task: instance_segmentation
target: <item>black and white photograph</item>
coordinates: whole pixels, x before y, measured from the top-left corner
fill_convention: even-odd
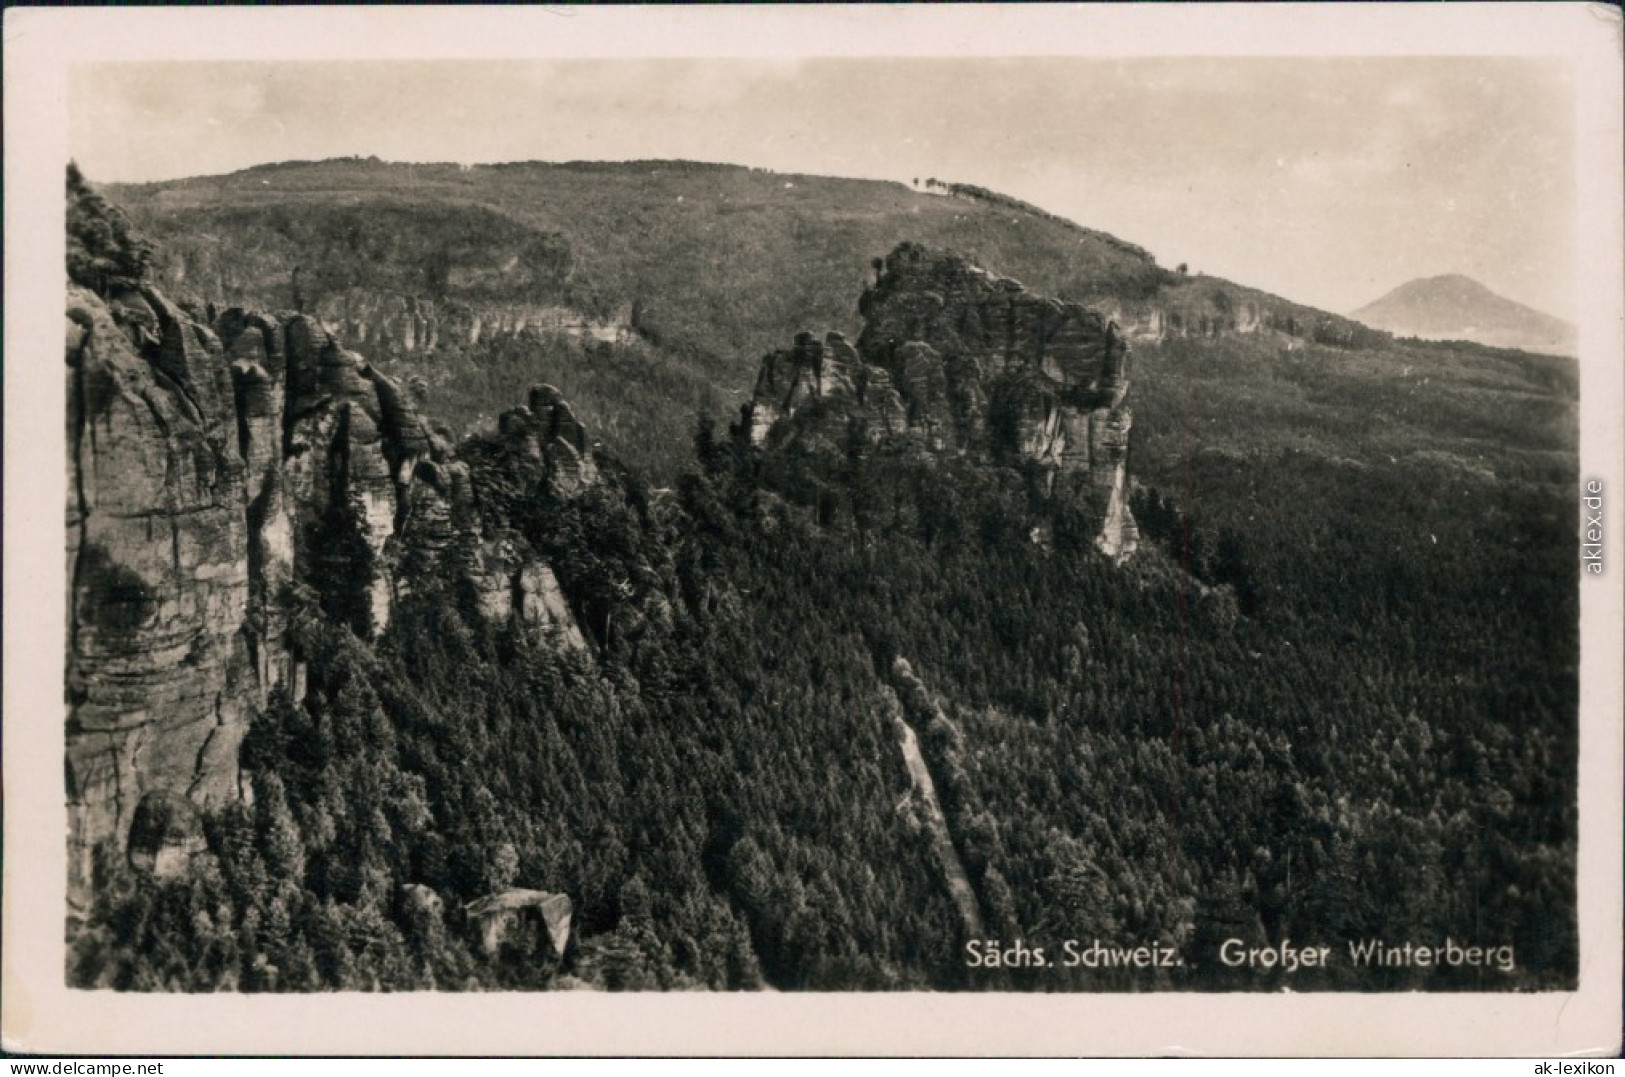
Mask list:
[[[18,859],[47,844],[52,906],[28,912],[53,949],[54,991],[90,1005],[184,1007],[191,998],[505,1001],[539,1016],[568,995],[615,1014],[656,996],[820,998],[1086,1007],[1093,997],[1244,1005],[1301,996],[1516,1006],[1578,995],[1600,938],[1619,1026],[1619,173],[1597,172],[1588,67],[1550,49],[1301,48],[1289,54],[1159,46],[1149,13],[1072,11],[1053,36],[998,37],[998,12],[851,9],[816,24],[837,43],[874,29],[877,50],[786,40],[810,10],[694,12],[734,43],[693,33],[672,49],[524,48],[553,22],[678,25],[681,11],[512,13],[516,39],[451,40],[345,51],[357,27],[303,12],[304,53],[264,16],[211,55],[212,12],[187,12],[200,40],[168,52],[97,47],[61,66],[54,134],[29,161],[64,193],[26,208],[44,247],[30,302],[65,314],[64,365],[8,341],[6,575],[46,577],[39,606],[7,609],[7,951],[13,962]],[[15,844],[14,736],[25,721],[52,802]],[[1002,46],[905,47],[909,27],[959,27],[978,13]],[[1617,869],[1589,890],[1603,911],[1585,926],[1582,849]],[[1585,5],[1508,6],[1557,32]],[[1333,1054],[1381,1050],[1345,1028],[1308,1041]],[[9,530],[24,515],[43,548],[25,561]],[[64,439],[18,452],[18,421]]]

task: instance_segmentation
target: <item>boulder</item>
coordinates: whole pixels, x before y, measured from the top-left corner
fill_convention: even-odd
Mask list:
[[[467,905],[465,911],[477,929],[480,945],[486,954],[496,954],[505,940],[527,926],[542,929],[555,955],[562,956],[569,942],[573,907],[568,895],[523,889],[510,889],[477,900]]]
[[[206,851],[207,845],[200,816],[195,806],[183,796],[170,791],[154,791],[144,795],[134,811],[127,842],[127,858],[132,867],[160,879],[176,878],[185,874],[194,857]]]

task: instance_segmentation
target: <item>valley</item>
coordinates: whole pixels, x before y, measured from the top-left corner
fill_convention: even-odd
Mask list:
[[[1280,969],[1224,967],[1219,947],[1453,935],[1516,948],[1517,969],[1317,966],[1293,971],[1292,990],[1560,990],[1576,983],[1577,373],[1569,358],[1404,339],[1221,279],[1161,268],[1144,250],[981,188],[939,189],[676,162],[461,167],[345,159],[102,191],[70,174],[68,650],[69,984],[120,990],[1280,990]],[[982,936],[1156,944],[1192,957],[1181,967],[966,970],[963,942]],[[554,902],[551,920],[492,930],[516,895]]]
[[[491,165],[408,165],[351,159],[265,166],[223,176],[109,189],[158,247],[154,280],[172,294],[261,309],[292,309],[296,286],[307,307],[360,353],[403,379],[422,378],[438,416],[460,434],[496,420],[514,385],[544,382],[558,386],[617,455],[664,482],[683,469],[695,412],[726,420],[751,389],[761,355],[803,331],[839,331],[854,338],[863,325],[855,301],[879,258],[905,240],[953,250],[1036,291],[1086,305],[1118,320],[1131,342],[1167,340],[1275,328],[1310,343],[1379,338],[1353,322],[1218,279],[1161,268],[1145,250],[979,188],[918,187],[679,161]]]

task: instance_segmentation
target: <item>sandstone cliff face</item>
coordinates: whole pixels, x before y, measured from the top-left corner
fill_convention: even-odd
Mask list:
[[[850,422],[871,441],[901,435],[934,452],[968,454],[1003,463],[1037,464],[1052,492],[1064,487],[1083,495],[1102,521],[1097,545],[1112,557],[1128,556],[1137,545],[1137,531],[1126,504],[1126,456],[1132,416],[1124,404],[1132,364],[1127,343],[1113,320],[1079,305],[1033,295],[1015,281],[995,276],[954,255],[904,243],[885,259],[879,277],[859,303],[866,322],[855,348],[835,333],[822,341],[801,333],[792,348],[765,356],[752,402],[746,406],[741,431],[755,445],[770,445],[783,435],[833,437]]]
[[[482,304],[462,316],[453,316],[453,327],[459,339],[470,344],[491,336],[515,336],[528,330],[546,333],[557,333],[582,339],[610,343],[628,343],[636,339],[637,333],[633,323],[631,303],[624,303],[606,316],[598,317],[567,306],[534,306],[510,304]]]
[[[127,296],[118,317],[91,294],[70,293],[67,337],[69,489],[68,507],[67,788],[70,818],[70,895],[81,895],[90,880],[94,848],[110,839],[124,840],[144,795],[169,790],[206,804],[237,796],[236,752],[261,689],[248,633],[249,575],[245,472],[234,415],[232,385],[216,339],[154,294]]]
[[[294,303],[302,308],[354,348],[370,355],[430,355],[443,347],[463,347],[528,332],[559,334],[583,340],[608,343],[629,343],[638,338],[630,302],[595,315],[567,305],[436,298],[355,287],[307,300],[291,284],[252,290],[255,297],[277,292],[277,304]],[[193,286],[185,274],[172,269],[164,275],[168,286],[179,291]],[[206,278],[195,283],[217,288],[216,294],[240,293],[242,288],[219,289]]]
[[[1171,340],[1275,334],[1285,337],[1288,349],[1295,347],[1294,339],[1337,347],[1366,347],[1378,342],[1384,335],[1350,320],[1298,305],[1271,295],[1198,274],[1162,289],[1153,299],[1110,302],[1106,313],[1122,327],[1124,335],[1133,342],[1159,343]]]
[[[315,590],[327,608],[355,609],[358,631],[382,631],[396,602],[426,581],[465,577],[487,600],[487,614],[547,629],[567,646],[586,646],[550,568],[511,536],[484,534],[465,467],[392,381],[345,347],[314,317],[228,310],[207,327],[152,288],[105,300],[78,288],[70,292],[66,324],[68,484],[66,520],[68,591],[66,774],[70,822],[70,900],[79,908],[93,890],[98,850],[125,856],[139,869],[173,874],[199,846],[193,810],[245,795],[236,756],[251,719],[279,684],[297,699],[304,693],[301,665],[286,626],[290,584]],[[526,406],[505,417],[506,431],[548,461],[553,489],[565,497],[597,481],[585,432],[556,390],[540,387]]]
[[[1172,298],[1166,301],[1118,307],[1113,316],[1124,328],[1125,335],[1132,341],[1159,342],[1171,339],[1199,337],[1216,337],[1232,334],[1246,335],[1275,330],[1292,335],[1299,332],[1299,320],[1289,314],[1277,311],[1258,301],[1226,301],[1221,291],[1217,303],[1211,298],[1200,300]]]
[[[546,462],[549,483],[553,491],[563,496],[573,495],[595,484],[598,478],[597,470],[584,428],[558,390],[550,385],[540,385],[531,390],[527,404],[504,413],[499,419],[499,433],[505,438],[518,444],[527,455]]]
[[[776,419],[793,413],[814,400],[856,398],[859,390],[855,377],[861,377],[862,360],[840,332],[830,332],[822,342],[809,333],[798,333],[792,348],[771,353],[764,358],[754,392],[750,421],[752,442],[762,443]]]
[[[183,208],[167,197],[148,203],[142,191],[122,191],[161,239],[148,278],[171,295],[196,294],[247,308],[299,310],[320,320],[353,349],[375,358],[434,353],[532,329],[599,341],[624,341],[634,336],[632,303],[576,305],[569,296],[577,258],[569,235],[532,228],[457,191],[450,203],[433,198],[408,205],[380,193],[373,175],[335,199],[295,197],[270,222],[238,199],[217,196]],[[466,188],[466,177],[458,176],[456,187]],[[358,177],[337,180],[341,188]]]
[[[352,289],[315,302],[313,313],[357,348],[401,354],[430,354],[443,345],[473,345],[487,339],[516,336],[527,331],[559,334],[596,342],[627,343],[636,337],[629,303],[600,318],[568,306],[489,302],[440,302],[425,296],[397,295]]]
[[[554,638],[563,648],[586,651],[588,644],[566,601],[552,568],[533,554],[520,536],[504,533],[482,544],[478,553],[478,568],[473,577],[477,582],[481,609],[486,619],[495,621],[511,618]]]
[[[858,347],[866,359],[897,371],[899,352],[911,343],[923,343],[942,356],[957,385],[991,379],[1002,373],[1035,371],[1070,391],[1079,405],[1110,406],[1120,403],[1129,375],[1129,353],[1114,324],[1102,315],[1077,305],[1030,294],[1016,281],[992,275],[957,256],[904,243],[886,258],[881,276],[859,303],[866,320]]]

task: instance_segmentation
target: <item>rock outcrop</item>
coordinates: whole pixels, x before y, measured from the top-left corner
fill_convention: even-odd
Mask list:
[[[1100,314],[1077,305],[1030,294],[1017,281],[997,277],[955,255],[904,243],[886,258],[881,275],[859,303],[866,322],[858,346],[866,359],[897,372],[910,343],[925,344],[944,360],[944,369],[956,383],[950,390],[960,394],[970,382],[991,379],[1002,373],[1032,371],[1071,391],[1081,405],[1116,406],[1126,391],[1129,372],[1128,351],[1114,324]]]
[[[528,404],[503,413],[499,420],[499,432],[502,437],[519,444],[527,455],[546,462],[549,482],[554,491],[565,496],[577,493],[596,483],[598,476],[593,454],[584,428],[558,390],[550,385],[540,385],[530,391]]]
[[[130,826],[127,855],[130,863],[136,870],[150,873],[161,879],[177,877],[185,873],[193,857],[206,850],[207,845],[200,816],[192,802],[179,794],[165,791],[156,791],[145,795],[137,806]]]
[[[569,941],[573,911],[571,899],[564,894],[522,889],[510,889],[472,902],[465,908],[470,920],[477,926],[481,948],[488,955],[496,955],[503,943],[528,926],[540,929],[555,955],[563,956]]]
[[[505,533],[482,544],[478,552],[478,569],[475,574],[481,611],[488,620],[497,621],[513,619],[542,633],[555,636],[560,644],[571,650],[587,650],[587,644],[551,567],[537,557],[520,536]]]
[[[1295,304],[1274,296],[1221,280],[1198,275],[1183,279],[1159,291],[1154,298],[1111,301],[1105,310],[1129,340],[1139,343],[1161,343],[1172,340],[1276,334],[1286,339],[1289,349],[1299,340],[1341,348],[1361,348],[1376,345],[1387,336],[1347,319]]]
[[[569,306],[435,300],[425,296],[382,294],[361,289],[349,289],[317,301],[310,309],[356,347],[375,352],[430,355],[443,345],[468,346],[493,338],[514,337],[526,332],[561,335],[602,343],[627,343],[637,338],[630,303],[621,305],[606,316],[596,316]]]
[[[772,446],[785,437],[830,439],[855,426],[869,441],[902,436],[933,452],[975,456],[999,463],[1037,466],[1049,490],[1078,493],[1089,502],[1101,524],[1097,545],[1114,558],[1132,553],[1138,534],[1126,503],[1126,463],[1131,414],[1124,405],[1131,369],[1129,347],[1113,320],[1079,305],[1034,295],[1017,282],[988,273],[956,255],[904,243],[885,259],[878,278],[859,303],[866,322],[855,347],[835,333],[821,340],[802,332],[791,348],[765,356],[751,403],[745,406],[739,432],[753,444]]]
[[[1274,330],[1293,336],[1300,333],[1300,319],[1256,300],[1230,300],[1225,292],[1216,290],[1210,296],[1198,297],[1174,295],[1162,301],[1117,306],[1112,315],[1131,341],[1159,342],[1171,339],[1199,337],[1218,337],[1233,334],[1249,335]]]
[[[250,588],[245,474],[227,365],[213,336],[168,305],[133,293],[111,308],[87,292],[73,291],[68,306],[67,375],[68,506],[67,788],[70,822],[70,898],[82,895],[91,879],[95,849],[112,838],[126,839],[141,799],[150,791],[174,791],[206,804],[238,796],[236,752],[263,686],[256,672],[255,645],[247,625]]]
[[[247,795],[236,759],[249,722],[279,684],[296,700],[304,691],[301,663],[288,629],[290,590],[315,591],[325,611],[365,634],[385,629],[395,603],[424,585],[461,577],[483,596],[487,614],[549,631],[569,647],[586,645],[550,567],[525,544],[487,530],[476,511],[469,476],[444,435],[425,421],[395,384],[307,315],[226,310],[208,326],[149,287],[103,299],[85,290],[70,291],[66,325],[68,484],[66,515],[68,594],[66,775],[70,828],[70,905],[79,910],[94,888],[98,856],[104,852],[161,875],[177,872],[196,850],[195,810]],[[504,417],[505,431],[547,462],[553,492],[566,497],[598,481],[587,435],[557,391],[540,386],[525,407]]]

